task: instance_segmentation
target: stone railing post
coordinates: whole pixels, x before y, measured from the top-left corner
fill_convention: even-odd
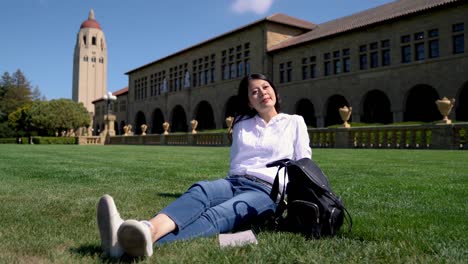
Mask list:
[[[441,125],[434,125],[431,130],[432,130],[432,133],[431,148],[436,149],[455,149],[455,141],[454,126],[451,124],[443,124]]]
[[[337,128],[335,131],[335,148],[350,148],[352,147],[351,142],[351,133],[349,129],[347,128]]]

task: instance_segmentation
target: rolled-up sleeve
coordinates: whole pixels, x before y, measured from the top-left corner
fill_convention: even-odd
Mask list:
[[[294,143],[294,160],[297,160],[303,158],[312,158],[312,150],[310,147],[310,141],[308,132],[307,127],[304,120],[302,116],[296,115],[295,114],[296,120],[296,139]]]

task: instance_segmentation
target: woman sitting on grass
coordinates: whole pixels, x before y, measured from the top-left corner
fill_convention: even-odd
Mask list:
[[[240,82],[238,93],[239,102],[238,113],[234,120],[230,156],[230,169],[226,178],[213,181],[202,181],[193,185],[180,197],[147,221],[122,220],[110,195],[104,195],[99,201],[97,209],[97,218],[103,251],[112,257],[121,257],[124,252],[132,256],[151,256],[153,252],[153,243],[162,243],[199,237],[205,237],[228,232],[250,224],[264,216],[273,214],[277,206],[269,196],[277,168],[266,168],[267,163],[281,159],[292,159],[311,158],[311,151],[306,124],[301,116],[280,113],[280,102],[276,88],[263,74],[250,74]]]

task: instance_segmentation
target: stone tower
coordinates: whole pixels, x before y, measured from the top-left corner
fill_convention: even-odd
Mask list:
[[[107,88],[107,47],[104,34],[99,23],[95,19],[93,10],[90,10],[88,19],[83,22],[78,33],[74,52],[73,75],[73,84],[72,99],[78,102],[82,102],[89,112],[94,112],[94,107],[91,101],[101,98],[106,94]]]

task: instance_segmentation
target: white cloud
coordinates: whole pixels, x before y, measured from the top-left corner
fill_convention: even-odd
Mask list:
[[[242,13],[253,12],[260,15],[266,13],[270,8],[273,3],[274,0],[235,0],[231,7],[234,12],[238,13]]]

